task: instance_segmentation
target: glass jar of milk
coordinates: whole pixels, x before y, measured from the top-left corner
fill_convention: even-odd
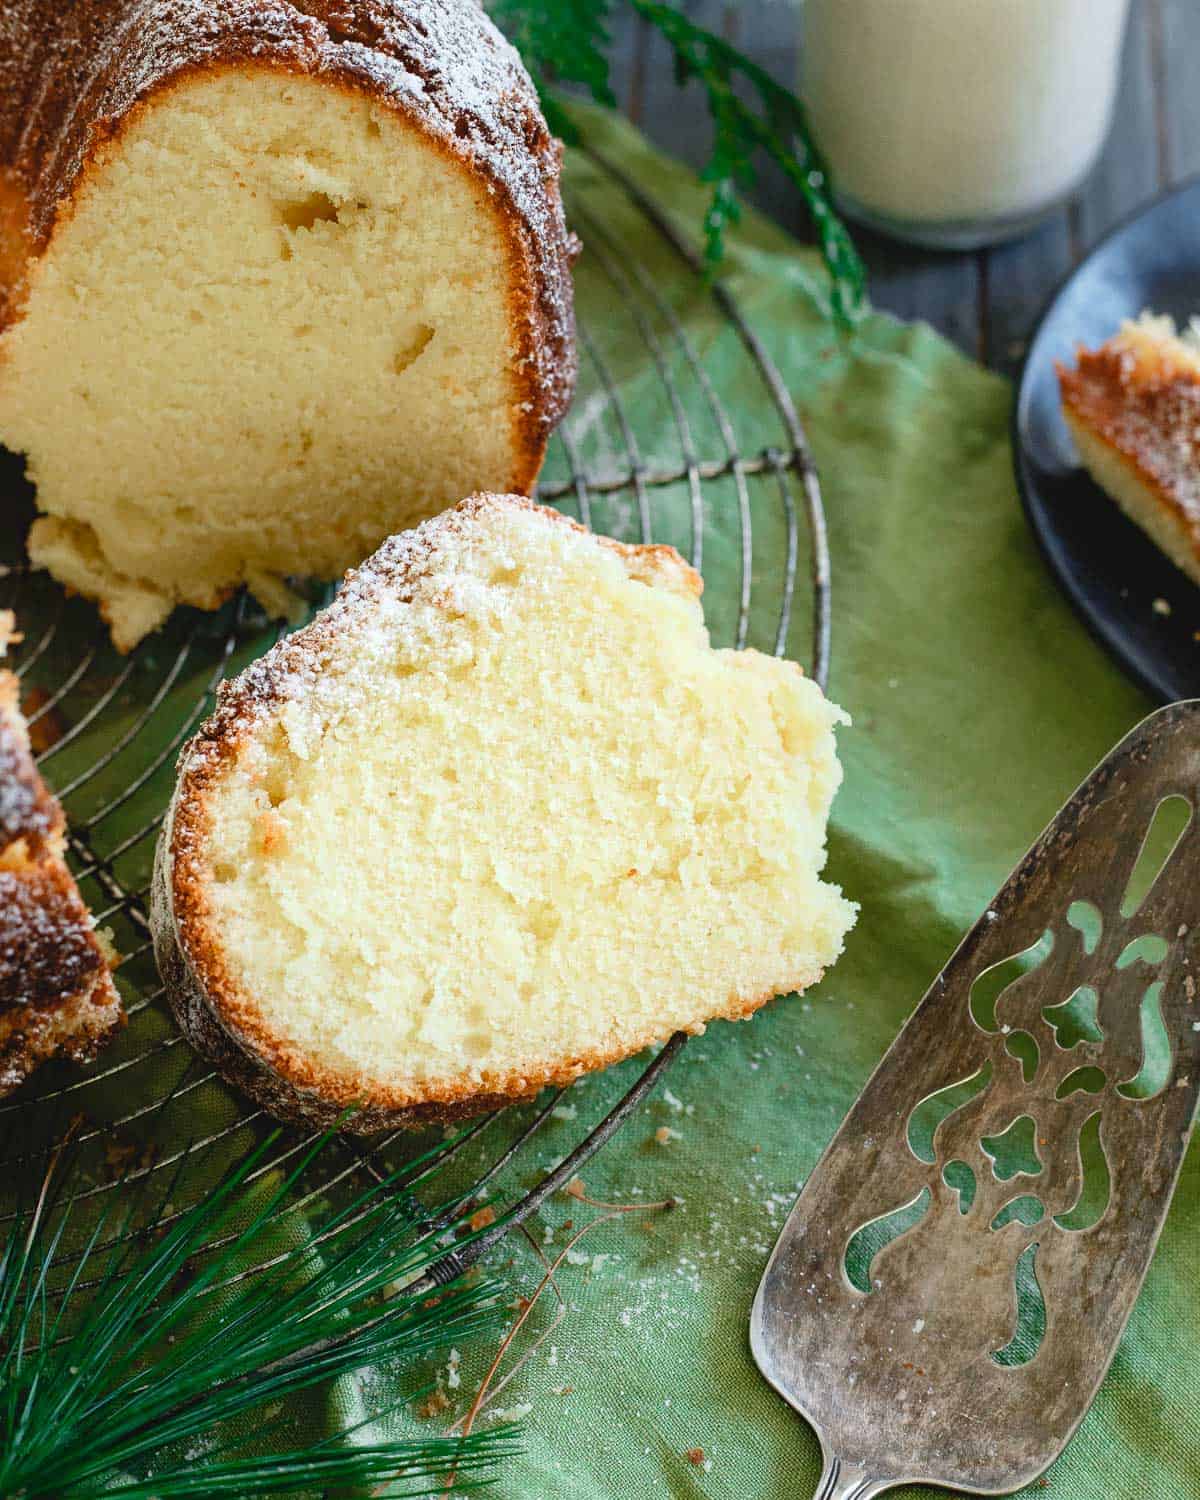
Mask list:
[[[1109,130],[1130,0],[803,0],[802,89],[815,133],[831,164],[840,197],[848,214],[902,238],[938,247],[967,248],[1019,234],[1074,190],[1094,165]]]

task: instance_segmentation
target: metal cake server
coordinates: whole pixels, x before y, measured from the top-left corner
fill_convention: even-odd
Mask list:
[[[1064,806],[957,949],[875,1072],[802,1191],[766,1269],[750,1318],[752,1352],[767,1381],[817,1429],[825,1461],[816,1500],[863,1500],[902,1483],[922,1481],[982,1494],[1006,1493],[1035,1479],[1061,1452],[1085,1413],[1111,1361],[1161,1232],[1193,1123],[1200,1083],[1200,700],[1173,704],[1149,717],[1120,743]],[[1172,848],[1170,816],[1189,820]]]

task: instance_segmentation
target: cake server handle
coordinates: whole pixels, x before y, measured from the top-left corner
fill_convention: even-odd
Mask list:
[[[838,1456],[825,1454],[824,1466],[813,1500],[867,1500],[896,1485],[901,1481],[873,1477],[865,1470],[845,1462]]]

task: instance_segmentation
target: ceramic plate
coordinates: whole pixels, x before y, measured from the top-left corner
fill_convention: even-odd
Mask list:
[[[1081,468],[1060,410],[1054,361],[1071,359],[1078,344],[1097,345],[1110,336],[1122,320],[1149,308],[1174,315],[1181,323],[1200,313],[1200,179],[1169,194],[1118,227],[1092,251],[1057,292],[1036,327],[1021,375],[1014,417],[1014,451],[1018,485],[1028,519],[1053,573],[1094,634],[1134,678],[1163,701],[1200,696],[1200,591],[1104,495]]]

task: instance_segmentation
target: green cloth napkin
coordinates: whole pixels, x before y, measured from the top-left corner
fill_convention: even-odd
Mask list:
[[[631,1216],[597,1228],[558,1273],[567,1314],[495,1403],[508,1410],[528,1404],[526,1457],[503,1468],[494,1491],[506,1500],[807,1497],[819,1474],[818,1447],[808,1427],[761,1381],[746,1346],[749,1307],[764,1264],[797,1190],[879,1058],[956,943],[1029,844],[1095,762],[1152,707],[1084,632],[1039,559],[1014,495],[1009,442],[1010,385],[968,361],[929,329],[871,314],[845,346],[831,338],[822,275],[813,255],[752,213],[730,247],[728,283],[799,404],[819,465],[831,532],[834,584],[832,695],[855,720],[840,736],[846,779],[835,806],[828,872],[863,908],[843,958],[816,992],[774,1002],[747,1025],[718,1024],[688,1046],[656,1097],[584,1173],[588,1194],[600,1199],[681,1198],[674,1213]],[[1200,1211],[1200,1157],[1192,1150],[1159,1251],[1113,1367],[1085,1423],[1048,1476],[1049,1493],[1066,1500],[1200,1494],[1200,1342],[1194,1274]],[[689,172],[658,155],[623,121],[589,110],[583,118],[587,143],[627,172],[693,238],[706,195]],[[568,153],[568,179],[585,241],[598,231],[659,266],[652,235],[585,155]],[[633,362],[614,373],[644,451],[664,443],[671,413],[653,407],[658,380]],[[705,296],[662,261],[660,284],[696,334],[724,395],[726,343],[703,323]],[[734,545],[713,545],[706,529],[706,600],[718,640],[730,634]],[[592,1211],[568,1198],[553,1205],[532,1231],[552,1256]],[[501,1257],[530,1291],[543,1270],[527,1244],[512,1238]],[[491,1350],[465,1352],[456,1397],[473,1388]],[[549,1324],[555,1305],[547,1295],[517,1349]],[[581,267],[581,311],[590,315],[586,255]]]

